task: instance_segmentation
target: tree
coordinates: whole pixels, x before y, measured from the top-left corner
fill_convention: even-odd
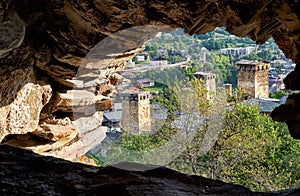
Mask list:
[[[280,91],[276,91],[275,93],[270,93],[269,96],[270,98],[281,99],[283,97],[288,95],[288,93],[282,90],[278,90]]]
[[[287,156],[288,152],[286,149],[299,149],[299,142],[292,140],[288,134],[287,127],[283,124],[275,122],[266,116],[259,114],[258,110],[255,106],[236,104],[232,111],[228,110],[225,123],[219,138],[210,154],[209,158],[210,162],[209,171],[206,175],[210,177],[243,185],[255,191],[267,191],[299,186],[298,172],[294,174],[290,172],[299,169],[299,164],[300,160],[297,152],[293,155]],[[288,170],[286,163],[291,163]]]

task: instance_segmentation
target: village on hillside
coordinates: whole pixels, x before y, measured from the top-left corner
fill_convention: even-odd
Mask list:
[[[126,62],[126,69],[120,72],[116,75],[118,79],[116,91],[115,101],[112,107],[104,112],[104,118],[102,125],[108,127],[105,139],[97,146],[88,153],[105,157],[111,143],[122,141],[122,133],[124,129],[135,134],[151,133],[156,131],[156,124],[161,121],[162,122],[168,118],[169,112],[163,103],[158,103],[156,98],[162,95],[167,83],[159,79],[164,77],[172,80],[175,74],[175,70],[179,73],[190,73],[189,78],[202,81],[206,89],[205,99],[213,100],[214,96],[218,96],[217,92],[221,90],[225,92],[227,97],[237,99],[238,95],[238,91],[242,91],[245,104],[257,105],[260,109],[261,114],[269,115],[274,108],[285,102],[288,92],[284,92],[284,85],[283,81],[289,72],[294,70],[295,64],[289,59],[284,56],[274,44],[261,47],[252,44],[239,44],[236,37],[232,35],[224,36],[215,36],[206,37],[202,43],[195,47],[198,43],[194,40],[185,44],[184,41],[180,40],[172,45],[168,41],[160,46],[155,42],[151,42],[145,45],[145,50],[141,52],[131,60]],[[171,126],[177,127],[179,129],[184,129],[181,122],[187,117],[184,111],[178,109],[172,112],[176,117]],[[173,40],[179,38],[178,34],[164,33],[159,37],[164,40]],[[230,63],[230,67],[223,67],[218,65],[220,59],[212,59],[218,55],[223,57],[225,63]],[[209,116],[201,116],[194,122],[200,124],[209,119]],[[233,46],[238,47],[232,47],[222,48],[225,38]],[[265,54],[269,54],[268,59],[261,59],[264,55],[259,56],[256,54]],[[208,44],[214,40],[216,44],[213,46]],[[170,74],[164,74],[162,73],[174,72]],[[159,72],[163,76],[157,76]],[[202,39],[197,37],[197,41]]]

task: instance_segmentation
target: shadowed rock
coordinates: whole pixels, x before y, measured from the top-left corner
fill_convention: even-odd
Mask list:
[[[113,167],[99,168],[66,161],[50,157],[41,156],[28,151],[4,145],[0,145],[0,154],[1,158],[0,163],[0,191],[1,195],[28,195],[32,194],[37,195],[110,195],[196,195],[296,195],[300,193],[300,190],[288,190],[283,192],[271,193],[255,193],[241,186],[222,182],[217,180],[213,180],[202,177],[182,174],[163,167],[145,171],[144,172],[123,170]],[[150,169],[153,167],[131,163],[121,163],[127,167]]]

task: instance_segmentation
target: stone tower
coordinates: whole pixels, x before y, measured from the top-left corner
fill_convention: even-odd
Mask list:
[[[209,93],[205,96],[209,99],[214,95],[216,94],[216,74],[212,73],[200,72],[195,72],[194,74],[195,78],[203,81],[206,87],[206,89],[208,92]]]
[[[244,92],[254,98],[268,98],[269,96],[269,88],[268,83],[269,79],[268,77],[268,73],[270,66],[269,62],[263,61],[262,62],[246,60],[242,60],[238,62],[237,61],[238,75],[238,88],[244,90]]]
[[[225,88],[226,95],[231,97],[232,95],[232,84],[225,83],[227,84],[223,84],[224,90]]]
[[[150,93],[149,91],[133,90],[126,90],[121,93],[122,101],[122,119],[121,124],[123,129],[129,131],[134,134],[139,134],[143,132],[151,131],[151,122],[150,101]]]

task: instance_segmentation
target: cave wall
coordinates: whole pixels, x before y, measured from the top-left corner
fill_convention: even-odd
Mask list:
[[[17,195],[112,195],[116,196],[135,195],[176,195],[180,196],[185,195],[230,195],[277,196],[296,196],[300,194],[300,189],[296,189],[284,190],[276,192],[253,192],[242,186],[210,179],[199,176],[187,175],[162,167],[151,169],[153,167],[139,164],[129,163],[122,163],[123,167],[132,168],[143,168],[147,171],[128,171],[119,169],[111,166],[104,168],[94,167],[49,157],[42,156],[28,151],[0,144],[0,151],[1,161],[5,164],[0,164],[0,192],[2,196]]]
[[[78,158],[78,156],[70,155],[70,151],[86,152],[88,148],[83,146],[92,146],[96,140],[88,135],[91,131],[98,132],[97,139],[103,139],[106,128],[100,126],[104,110],[111,106],[113,102],[110,98],[114,91],[115,72],[124,68],[124,62],[134,56],[136,52],[141,51],[144,42],[152,38],[160,31],[169,31],[173,28],[184,28],[188,34],[202,34],[213,30],[217,27],[225,26],[227,31],[238,36],[248,36],[258,44],[262,44],[268,39],[272,37],[287,57],[292,59],[297,65],[295,70],[285,79],[286,89],[299,90],[300,36],[299,10],[300,4],[297,0],[282,1],[278,0],[271,1],[209,0],[198,1],[174,0],[166,2],[159,0],[128,0],[124,1],[106,0],[21,0],[3,0],[0,6],[0,32],[1,36],[0,57],[0,112],[0,140],[8,141],[17,146],[21,136],[13,138],[6,138],[12,134],[34,134],[21,138],[21,142],[27,141],[27,147],[36,152],[72,159]],[[297,106],[297,96],[289,98],[289,102],[272,113],[272,117],[276,120],[287,122],[294,138],[300,138],[297,127],[300,121],[299,110]],[[86,60],[86,55],[101,41],[109,37],[105,48],[101,48],[101,58],[91,58],[92,66]],[[85,109],[96,104],[96,109],[87,118],[78,111],[78,115],[74,117],[73,107]],[[116,33],[122,30],[139,26],[143,27],[123,33],[127,38],[122,40]],[[143,25],[153,25],[151,31],[145,34]],[[78,70],[85,66],[89,71],[78,76]],[[86,99],[91,93],[95,96],[94,100],[87,103]],[[84,130],[78,130],[78,124],[85,124]],[[109,43],[119,43],[121,39],[123,44],[110,46]],[[37,149],[33,147],[41,144],[45,145]],[[285,115],[287,111],[292,111],[290,116]],[[83,84],[82,80],[88,81],[90,84]],[[35,141],[36,135],[42,141]],[[107,56],[113,53],[118,53],[112,57]],[[76,93],[81,95],[75,99]],[[67,149],[61,150],[66,145]]]

